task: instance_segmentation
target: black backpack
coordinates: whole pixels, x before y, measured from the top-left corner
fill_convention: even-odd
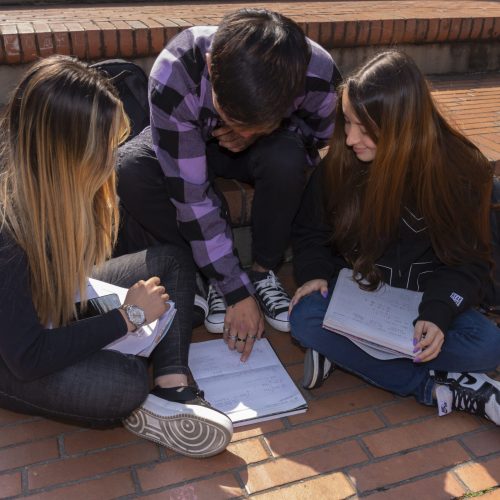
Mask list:
[[[149,125],[150,118],[149,113],[148,90],[148,79],[142,68],[135,64],[122,59],[111,59],[96,63],[91,66],[105,73],[111,80],[118,92],[119,96],[123,103],[125,111],[130,119],[131,131],[128,141],[140,133],[145,127]]]

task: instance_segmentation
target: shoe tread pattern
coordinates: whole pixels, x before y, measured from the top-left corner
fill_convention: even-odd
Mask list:
[[[141,408],[134,411],[124,422],[125,427],[133,433],[139,436],[165,446],[181,454],[192,457],[209,457],[219,453],[224,450],[231,440],[231,436],[226,430],[203,418],[186,414],[180,414],[168,417],[162,416],[148,410]]]

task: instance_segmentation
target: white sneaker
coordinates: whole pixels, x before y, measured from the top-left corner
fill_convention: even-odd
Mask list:
[[[208,307],[208,313],[206,316],[204,323],[208,332],[216,334],[223,334],[224,322],[226,311],[226,305],[223,299],[214,286],[210,285],[209,287],[207,299]]]
[[[306,389],[313,389],[321,387],[323,383],[329,376],[334,369],[332,364],[325,356],[310,348],[307,348],[304,359],[304,373],[302,381],[302,386]]]
[[[500,425],[500,382],[494,380],[482,373],[463,373],[441,372],[436,371],[434,375],[436,386],[436,396],[438,404],[439,415],[445,415],[455,409],[464,411],[487,418],[497,425]]]
[[[283,332],[289,332],[290,330],[288,311],[291,299],[284,289],[279,280],[273,271],[269,271],[266,277],[258,281],[253,281],[256,291],[256,296],[260,304],[266,320],[273,328]]]
[[[165,446],[181,454],[195,458],[201,458],[213,456],[223,451],[231,440],[233,432],[232,422],[225,414],[211,407],[209,403],[204,399],[203,392],[194,387],[182,387],[167,389],[156,387],[148,396],[141,406],[132,413],[123,423],[126,429],[141,437]]]

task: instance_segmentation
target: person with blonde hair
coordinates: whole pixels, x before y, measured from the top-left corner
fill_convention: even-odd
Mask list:
[[[413,60],[402,52],[390,51],[375,56],[341,85],[334,132],[327,157],[311,179],[294,225],[294,267],[299,286],[291,303],[292,334],[306,349],[304,385],[310,388],[320,385],[333,364],[349,370],[373,384],[403,396],[414,395],[419,402],[430,405],[438,403],[441,414],[457,409],[481,415],[500,425],[500,383],[486,376],[485,372],[495,370],[500,360],[500,329],[476,310],[491,283],[492,258],[490,241],[489,214],[493,177],[490,163],[471,142],[449,124],[436,107],[425,79]],[[377,359],[346,338],[322,328],[322,323],[339,271],[343,268],[351,269],[354,280],[365,290],[375,290],[382,284],[424,292],[414,325],[414,359]]]
[[[72,58],[53,56],[36,62],[25,74],[8,104],[2,124],[0,187],[0,364],[0,408],[42,416],[94,427],[108,427],[122,423],[132,432],[189,456],[206,457],[224,450],[232,436],[232,424],[227,416],[210,407],[194,383],[190,385],[187,360],[191,331],[191,318],[194,293],[194,268],[190,256],[179,249],[165,246],[109,260],[117,234],[118,215],[114,168],[116,148],[128,134],[129,126],[122,104],[110,82],[95,70]],[[168,296],[176,303],[177,313],[169,331],[152,352],[154,388],[150,393],[148,367],[143,358],[103,349],[106,345],[155,320],[166,311]],[[79,294],[85,309],[88,276],[129,288],[122,308],[75,322],[75,297]]]

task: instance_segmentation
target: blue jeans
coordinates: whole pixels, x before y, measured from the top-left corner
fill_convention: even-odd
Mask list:
[[[27,382],[16,379],[0,357],[0,407],[8,410],[55,419],[96,428],[105,428],[117,425],[145,400],[149,392],[149,381],[148,362],[143,358],[108,350],[100,350],[75,364],[36,380]],[[191,337],[192,313],[194,297],[194,268],[190,255],[182,249],[169,246],[159,246],[141,252],[112,259],[94,272],[92,277],[128,288],[139,280],[158,275],[176,305],[177,312],[169,331],[152,353],[153,376],[175,373],[188,374],[188,354]]]
[[[292,336],[299,341],[302,346],[314,349],[325,356],[333,363],[359,376],[372,384],[402,396],[413,395],[419,402],[429,405],[433,404],[432,391],[434,383],[429,371],[434,370],[454,372],[484,372],[496,369],[500,361],[500,329],[494,324],[475,310],[469,310],[457,316],[445,336],[445,340],[440,353],[435,359],[425,363],[414,363],[411,359],[401,358],[390,360],[379,360],[369,355],[349,340],[322,327],[323,320],[331,297],[333,286],[330,286],[328,298],[324,299],[318,291],[303,298],[293,309],[290,320]]]

